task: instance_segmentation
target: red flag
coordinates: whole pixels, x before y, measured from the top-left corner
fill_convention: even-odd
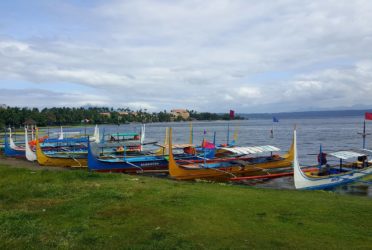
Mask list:
[[[231,120],[233,120],[235,115],[235,114],[234,110],[230,110],[230,114],[229,115]]]
[[[215,145],[213,143],[206,141],[208,140],[203,140],[202,145],[203,148],[210,149],[215,149]]]
[[[365,120],[372,120],[372,113],[370,113],[366,112],[365,115]]]

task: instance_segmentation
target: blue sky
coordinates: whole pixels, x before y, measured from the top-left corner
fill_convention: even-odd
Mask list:
[[[270,112],[344,108],[364,106],[372,107],[372,49],[372,2],[366,0],[348,1],[344,0],[304,1],[287,0],[269,1],[238,0],[194,1],[141,0],[71,1],[53,0],[15,1],[0,1],[0,102],[12,106],[38,107],[96,105],[105,106],[139,108],[155,111],[177,108],[184,108],[202,111],[223,112],[232,108],[239,112]]]

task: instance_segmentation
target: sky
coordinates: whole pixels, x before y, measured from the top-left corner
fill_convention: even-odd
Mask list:
[[[372,106],[372,0],[279,0],[275,1],[231,0],[200,1],[188,0],[78,0],[1,0],[0,8],[0,104],[23,107],[86,106],[126,107],[151,111],[169,110],[175,108],[181,108],[212,112],[226,112],[231,109],[239,113],[274,112],[364,108]]]

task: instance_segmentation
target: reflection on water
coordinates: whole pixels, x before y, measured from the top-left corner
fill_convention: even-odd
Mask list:
[[[372,185],[368,184],[360,183],[357,182],[357,183],[346,185],[341,186],[334,189],[335,192],[343,194],[349,194],[361,196],[367,196],[372,198]]]
[[[343,194],[362,196],[366,196],[372,198],[372,185],[364,182],[356,182],[350,184],[339,186],[335,188],[328,190],[336,193]],[[295,189],[293,181],[293,177],[284,177],[282,178],[275,179],[269,180],[262,180],[254,182],[251,181],[244,184],[248,185],[253,185],[257,187],[267,188],[280,189]]]

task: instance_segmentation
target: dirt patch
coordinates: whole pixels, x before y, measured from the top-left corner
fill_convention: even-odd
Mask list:
[[[34,170],[42,170],[46,169],[54,171],[62,171],[69,170],[69,168],[57,167],[40,166],[37,162],[31,162],[26,160],[14,158],[7,157],[3,155],[0,155],[0,164],[3,165],[7,165],[16,168],[26,168]]]

